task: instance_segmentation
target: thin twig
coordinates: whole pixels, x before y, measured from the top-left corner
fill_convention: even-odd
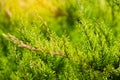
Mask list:
[[[3,34],[3,37],[9,40],[15,44],[17,44],[19,47],[28,49],[34,51],[44,52],[42,51],[45,49],[38,49],[30,45],[26,44],[25,43],[14,36],[10,34],[4,34],[3,32],[2,36]],[[59,56],[66,57],[63,53],[59,54],[56,52],[44,51],[46,54],[50,54]]]

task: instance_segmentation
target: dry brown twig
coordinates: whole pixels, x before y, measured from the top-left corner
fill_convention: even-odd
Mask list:
[[[12,13],[8,7],[5,11],[7,16],[9,17],[7,18],[11,18],[12,17]]]
[[[15,44],[17,44],[19,47],[28,49],[32,51],[36,51],[43,52],[42,50],[44,49],[38,49],[30,45],[26,44],[25,43],[14,36],[8,33],[9,34],[4,34],[3,32],[2,36],[3,34],[3,37],[9,40]],[[57,54],[59,53],[52,51],[54,52],[47,51],[43,51],[47,54],[50,54],[59,56],[66,57],[65,55],[61,53],[62,54]]]

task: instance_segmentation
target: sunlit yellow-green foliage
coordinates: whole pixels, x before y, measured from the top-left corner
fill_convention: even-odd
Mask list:
[[[0,0],[0,80],[119,80],[120,76],[120,18],[120,0]]]

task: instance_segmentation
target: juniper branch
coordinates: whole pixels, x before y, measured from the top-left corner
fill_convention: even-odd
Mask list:
[[[53,51],[54,52],[47,51],[46,52],[43,48],[39,49],[36,48],[31,45],[25,44],[25,43],[14,36],[8,33],[9,34],[4,34],[3,32],[2,36],[3,34],[3,37],[9,40],[15,44],[17,44],[19,47],[28,49],[28,50],[41,52],[45,52],[46,54],[50,54],[59,56],[66,57],[63,53],[59,54],[58,53]]]

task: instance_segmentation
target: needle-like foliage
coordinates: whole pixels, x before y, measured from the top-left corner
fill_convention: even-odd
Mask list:
[[[0,80],[119,80],[120,76],[120,21],[120,0],[0,0]]]

